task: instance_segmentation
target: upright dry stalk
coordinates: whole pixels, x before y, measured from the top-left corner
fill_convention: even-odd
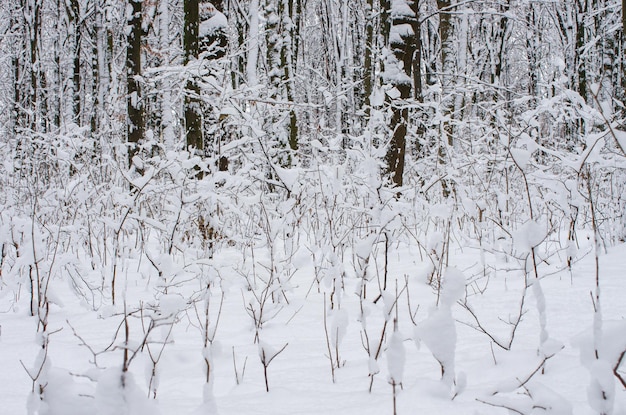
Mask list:
[[[592,193],[591,182],[591,175],[590,168],[587,166],[584,176],[586,183],[592,223],[594,250],[594,262],[595,284],[595,294],[592,294],[594,313],[593,328],[594,350],[595,358],[596,360],[600,358],[599,350],[601,346],[602,326],[602,317],[601,298],[600,294],[601,290],[600,286],[599,267],[599,245],[599,239],[596,212]]]
[[[547,329],[547,322],[545,298],[540,283],[536,251],[536,245],[533,244],[530,248],[530,258],[532,262],[532,270],[534,277],[532,284],[533,292],[535,296],[537,304],[537,309],[539,314],[540,332],[540,353],[545,354],[544,346],[549,337]],[[529,219],[533,224],[535,221],[535,217],[532,202],[530,187],[524,166],[520,165],[509,148],[512,160],[521,173],[524,185],[529,211]],[[528,273],[526,265],[525,266],[524,274]]]

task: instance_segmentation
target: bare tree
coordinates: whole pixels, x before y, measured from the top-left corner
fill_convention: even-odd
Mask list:
[[[401,9],[393,13],[391,30],[394,35],[390,37],[389,45],[395,59],[385,63],[385,69],[391,76],[386,80],[399,92],[398,96],[391,100],[392,114],[389,126],[392,133],[392,137],[386,154],[387,170],[394,185],[402,187],[406,152],[406,144],[409,119],[409,112],[407,101],[412,95],[413,84],[415,80],[413,72],[415,68],[414,60],[416,54],[421,52],[417,42],[421,28],[419,22],[419,1],[413,0],[407,2],[410,7],[410,13],[405,12]],[[406,26],[410,27],[409,31]]]

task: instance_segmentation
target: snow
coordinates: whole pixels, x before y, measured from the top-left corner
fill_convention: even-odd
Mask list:
[[[175,294],[165,294],[159,297],[159,310],[162,315],[167,317],[176,315],[186,308],[187,302],[182,296]]]
[[[516,148],[511,148],[510,151],[514,161],[522,170],[525,170],[529,162],[531,156],[531,152],[524,149]]]
[[[317,311],[320,298],[313,296],[286,326],[281,327],[285,322],[266,328],[273,339],[289,339],[289,347],[270,364],[270,394],[264,392],[258,363],[254,363],[252,336],[238,318],[240,308],[234,295],[226,304],[220,330],[225,350],[235,349],[240,367],[247,355],[247,365],[242,385],[235,385],[230,353],[214,356],[216,377],[211,400],[205,401],[198,361],[201,356],[193,331],[183,327],[176,330],[175,343],[167,346],[161,365],[161,380],[157,402],[163,414],[200,413],[210,407],[222,414],[247,412],[252,406],[260,413],[363,413],[374,414],[388,411],[390,389],[386,382],[375,382],[372,395],[367,393],[367,374],[383,371],[378,361],[366,357],[360,345],[358,325],[349,325],[345,322],[355,317],[338,312],[334,325],[346,329],[340,346],[347,365],[338,370],[338,383],[333,384],[325,370],[322,330]],[[484,391],[497,386],[501,392],[491,403],[515,404],[515,398],[504,396],[499,379],[509,379],[510,389],[516,390],[516,379],[532,368],[532,359],[517,352],[507,361],[505,351],[495,350],[498,363],[493,364],[490,347],[484,338],[456,323],[454,317],[464,319],[463,314],[453,306],[436,308],[418,324],[417,335],[439,361],[451,361],[456,353],[456,364],[464,369],[456,377],[458,395],[454,401],[431,382],[439,380],[439,369],[430,362],[425,352],[405,346],[402,331],[391,331],[384,355],[386,376],[404,385],[397,398],[400,410],[437,411],[443,413],[502,413],[495,408],[481,404],[474,399],[486,399]],[[90,313],[70,300],[67,308],[55,310],[51,318],[65,329],[51,338],[52,367],[49,393],[55,397],[48,403],[65,415],[93,413],[93,404],[97,405],[101,414],[157,413],[141,390],[147,387],[128,377],[129,391],[120,390],[120,367],[114,366],[101,373],[92,399],[83,398],[80,406],[75,383],[81,381],[81,392],[89,394],[89,383],[68,374],[85,372],[90,368],[88,354],[63,322],[66,317],[92,345],[107,343],[119,317],[91,318]],[[3,314],[0,359],[5,370],[0,373],[4,387],[0,393],[5,413],[24,414],[30,387],[18,362],[33,355],[34,348],[22,346],[30,344],[33,320],[18,312]],[[528,386],[537,402],[549,402],[555,413],[587,414],[592,408],[584,405],[587,396],[586,375],[576,350],[567,345],[539,381]],[[585,310],[589,308],[585,271],[592,265],[586,260],[578,266],[576,284],[572,287],[568,279],[552,278],[546,281],[546,297],[563,299],[548,309],[559,337],[576,336],[584,322],[591,323]],[[626,339],[623,321],[618,320],[606,330],[606,336],[616,341],[606,342],[607,358],[614,359]],[[447,269],[442,297],[450,303],[461,295],[462,273],[457,269]],[[588,357],[595,378],[605,388],[613,382],[608,365]],[[626,247],[622,246],[602,258],[613,265],[616,270],[625,266]],[[588,390],[594,410],[607,409],[611,402],[598,399],[599,386],[593,385]],[[604,275],[610,285],[620,284],[621,289],[610,291],[607,296],[619,298],[625,287],[619,272]],[[285,343],[269,341],[257,346],[271,355]],[[624,408],[626,401],[623,391],[614,388],[615,409]],[[626,315],[623,304],[611,310],[613,318]],[[161,297],[161,302],[170,302],[173,310],[180,307],[175,297]],[[529,318],[527,332],[533,332],[534,320]],[[343,307],[354,306],[349,297],[344,300]],[[519,408],[529,407],[530,403],[521,400]],[[522,335],[520,349],[526,344]],[[427,290],[419,297],[428,298]],[[109,357],[120,358],[118,352]],[[568,381],[558,382],[565,375]],[[55,385],[65,385],[61,390]]]
[[[373,92],[372,93],[371,102],[373,106],[381,106],[384,104],[385,100],[385,94],[383,90],[379,88],[375,88]]]
[[[546,233],[540,225],[535,221],[529,220],[513,233],[513,241],[516,251],[521,254],[530,253],[532,249],[539,245],[546,236]]]
[[[411,9],[406,0],[391,0],[391,18],[395,18],[405,16],[411,17],[414,16],[414,12]]]
[[[393,25],[390,30],[390,44],[400,44],[404,41],[402,40],[410,37],[414,35],[412,26],[409,24],[402,24],[398,25]]]
[[[396,99],[400,98],[401,94],[399,90],[397,88],[393,87],[385,91],[386,95],[390,97],[392,99]]]
[[[215,14],[207,20],[201,22],[198,29],[199,33],[199,37],[204,37],[213,34],[216,30],[224,29],[228,27],[228,21],[225,15],[219,11],[215,11]]]
[[[294,169],[286,169],[276,165],[273,167],[279,178],[282,183],[286,186],[287,190],[292,191],[294,187],[297,183],[298,177],[298,171]]]
[[[473,246],[457,227],[447,236],[445,224],[457,208],[449,202],[420,207],[393,199],[385,205],[374,203],[383,193],[373,181],[372,194],[360,193],[357,204],[346,201],[341,186],[342,168],[320,170],[319,190],[301,184],[305,168],[279,168],[280,177],[300,194],[292,198],[261,194],[237,194],[238,206],[215,194],[210,205],[221,204],[222,217],[203,209],[211,221],[226,221],[246,210],[267,215],[247,216],[236,236],[215,242],[212,258],[182,235],[174,252],[168,255],[166,235],[172,235],[172,224],[157,217],[143,251],[134,250],[135,238],[120,246],[118,285],[127,304],[113,304],[107,295],[111,267],[99,262],[93,266],[76,244],[78,259],[66,258],[49,280],[51,299],[45,335],[38,331],[39,318],[29,316],[28,280],[15,271],[3,273],[0,289],[0,412],[10,414],[112,414],[147,415],[272,413],[277,414],[390,414],[394,384],[398,413],[505,414],[508,407],[526,414],[542,413],[584,415],[602,412],[620,414],[626,410],[626,392],[612,371],[626,347],[626,278],[626,243],[611,248],[599,258],[603,322],[600,340],[594,338],[594,308],[588,293],[595,289],[595,260],[591,255],[579,257],[568,271],[557,254],[537,263],[541,278],[535,281],[526,266],[530,251],[546,252],[546,225],[539,221],[519,222],[516,230],[494,236],[497,248]],[[412,243],[403,242],[398,233],[412,213],[423,211],[430,229]],[[34,226],[36,255],[25,241],[13,265],[26,267],[45,252],[44,229]],[[21,241],[34,231],[28,217],[2,222],[2,233]],[[177,215],[183,205],[199,203],[199,195],[192,193],[167,201],[167,215]],[[351,222],[337,214],[339,206],[367,217],[369,221]],[[594,243],[579,232],[578,256],[590,251]],[[510,348],[497,346],[506,345],[521,305],[522,315]],[[32,393],[32,378],[40,371],[36,385],[45,385],[43,394]],[[487,333],[481,332],[465,305],[469,304]],[[124,350],[135,356],[123,373]],[[108,222],[112,228],[119,228],[121,219],[111,215]],[[314,223],[304,235],[295,230],[305,223]],[[264,362],[267,369],[269,392],[265,391]],[[213,187],[215,183],[201,183],[200,192]],[[564,183],[565,188],[576,191],[576,182]],[[133,201],[119,197],[125,210]],[[71,272],[80,272],[72,284],[68,279]],[[211,365],[208,383],[205,358]],[[505,204],[504,194],[492,202]],[[458,201],[475,212],[474,204]],[[338,220],[345,228],[328,226]],[[97,284],[85,286],[92,276]],[[205,347],[205,333],[212,339]],[[135,222],[146,214],[138,211]]]
[[[465,295],[466,283],[466,279],[462,272],[456,268],[450,267],[445,270],[442,286],[441,301],[442,306],[450,308],[458,301],[460,301]]]
[[[332,322],[330,328],[331,344],[335,345],[339,345],[343,340],[346,334],[349,323],[349,315],[346,309],[340,309],[332,312]]]
[[[616,139],[622,151],[626,151],[626,132],[616,128],[613,129],[616,137]]]
[[[403,343],[403,338],[399,331],[394,330],[390,339],[386,354],[387,356],[388,371],[390,379],[397,384],[402,383],[404,372],[404,368],[406,359],[406,355]]]
[[[423,341],[439,364],[441,365],[442,381],[447,387],[452,388],[456,382],[455,363],[457,337],[456,324],[452,311],[455,304],[465,296],[466,280],[462,272],[455,268],[447,268],[443,277],[439,303],[432,308],[427,318],[415,326],[414,333],[416,343]]]

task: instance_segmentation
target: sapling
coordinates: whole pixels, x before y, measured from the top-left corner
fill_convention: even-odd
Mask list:
[[[343,364],[340,357],[339,346],[346,332],[348,323],[348,315],[345,309],[338,308],[334,310],[327,308],[326,294],[324,294],[324,307],[323,322],[329,362],[331,367],[331,375],[333,383],[335,383],[335,370],[341,367]],[[329,329],[327,318],[328,314],[332,316],[332,321]]]
[[[291,273],[287,261],[280,261],[280,251],[277,245],[279,243],[280,221],[274,218],[265,205],[261,202],[259,216],[259,231],[263,232],[269,261],[265,263],[254,257],[252,263],[252,275],[244,271],[239,271],[246,280],[248,289],[245,293],[242,289],[242,296],[246,312],[252,320],[254,325],[254,342],[259,341],[260,332],[264,324],[278,315],[285,305],[289,303],[287,295]],[[250,247],[254,251],[254,246]]]
[[[594,291],[590,293],[593,308],[592,345],[591,351],[581,350],[581,358],[590,372],[590,384],[588,388],[588,401],[593,410],[602,415],[607,415],[613,413],[615,396],[615,377],[625,389],[626,383],[619,370],[626,353],[624,349],[626,344],[620,345],[622,349],[617,351],[617,356],[611,356],[611,347],[607,343],[619,343],[621,336],[610,336],[604,327],[600,275],[600,256],[601,246],[600,219],[597,211],[599,203],[594,194],[592,182],[595,177],[592,173],[591,162],[588,160],[594,147],[605,135],[601,134],[596,140],[585,152],[581,158],[578,173],[587,194],[583,196],[589,205],[593,237],[594,271]],[[592,95],[598,106],[600,115],[609,133],[614,140],[618,154],[622,159],[626,154],[624,138],[624,132],[616,129],[605,113],[604,108],[599,97],[600,89],[592,91]],[[613,337],[610,342],[606,341],[609,337]]]
[[[98,356],[99,356],[107,352],[107,350],[96,351],[78,332],[72,325],[68,319],[66,322],[72,331],[74,337],[76,337],[79,341],[79,346],[86,347],[92,356],[92,360],[88,362],[93,365],[97,368],[100,368],[98,361]]]
[[[268,369],[269,366],[274,359],[285,350],[289,343],[285,343],[280,349],[276,349],[267,343],[263,341],[259,338],[258,343],[258,347],[259,357],[263,367],[264,376],[266,392],[269,392]]]
[[[387,347],[386,353],[389,377],[389,382],[392,386],[393,404],[393,414],[397,415],[397,386],[402,387],[403,376],[406,356],[402,336],[399,331],[398,326],[398,304],[397,300],[398,296],[397,280],[396,282],[396,291],[395,312],[395,316],[393,320],[393,331]]]
[[[258,342],[260,332],[265,323],[276,317],[283,307],[279,304],[275,304],[271,301],[272,295],[276,289],[275,282],[271,279],[264,280],[259,277],[257,279],[263,283],[262,289],[249,290],[248,300],[246,300],[246,296],[242,290],[242,297],[245,309],[248,315],[252,320],[254,325],[254,342]]]
[[[248,357],[246,355],[241,371],[238,369],[236,357],[235,352],[235,348],[234,345],[232,348],[232,352],[233,364],[235,376],[236,384],[239,385],[243,380],[245,373],[246,366]]]
[[[33,415],[38,414],[42,406],[45,408],[47,398],[46,393],[46,389],[49,383],[49,373],[51,368],[51,364],[49,356],[50,336],[61,331],[60,329],[50,332],[47,328],[47,314],[42,318],[46,321],[41,322],[43,325],[42,331],[37,334],[37,338],[40,348],[34,364],[32,368],[28,369],[21,360],[20,362],[32,382],[31,394],[29,396],[27,406],[29,415]]]
[[[452,315],[452,308],[457,301],[464,297],[466,284],[465,276],[458,269],[450,267],[445,269],[438,304],[431,309],[428,317],[414,328],[414,339],[419,347],[420,340],[424,342],[440,365],[442,383],[452,390],[456,382],[455,359],[457,337],[455,321]],[[457,392],[453,392],[453,398]]]
[[[402,385],[403,376],[405,361],[405,350],[403,344],[403,340],[398,330],[398,324],[397,319],[394,319],[394,329],[389,342],[386,353],[389,373],[389,382],[392,386],[393,402],[393,414],[397,415],[397,387]]]
[[[148,396],[152,395],[152,399],[156,399],[160,378],[160,371],[158,365],[165,350],[165,346],[169,343],[173,328],[178,319],[177,315],[179,311],[174,312],[176,313],[170,314],[171,322],[163,327],[165,331],[161,341],[157,342],[153,340],[145,342],[145,348],[148,354],[150,361],[150,365],[148,369],[149,376],[148,385]],[[141,319],[142,327],[144,331],[147,330],[142,314]],[[154,348],[152,344],[159,346]],[[152,350],[156,348],[158,350]]]
[[[204,319],[201,324],[202,324],[203,347],[204,347],[203,352],[206,370],[206,383],[210,383],[212,374],[211,371],[211,354],[210,349],[215,339],[215,338],[221,315],[224,298],[224,294],[222,291],[220,298],[219,308],[213,326],[211,326],[210,316],[210,301],[205,298],[204,305],[204,314],[203,312]]]
[[[262,282],[262,287],[255,283],[255,288],[248,291],[248,301],[242,290],[242,296],[246,312],[253,322],[254,328],[254,342],[257,343],[259,356],[261,362],[263,366],[266,390],[269,392],[269,384],[267,372],[270,363],[286,348],[288,344],[277,350],[273,349],[269,344],[262,340],[262,327],[269,321],[277,316],[283,308],[283,305],[277,301],[281,295],[285,295],[279,280],[276,276],[271,263],[270,266],[264,267],[269,271],[266,277],[256,276],[257,282]],[[248,286],[253,287],[247,275]]]
[[[37,338],[40,348],[34,367],[30,370],[22,363],[25,370],[32,381],[32,389],[28,404],[28,410],[31,415],[46,410],[47,398],[45,391],[50,381],[49,374],[51,367],[49,356],[50,336],[61,331],[62,327],[51,332],[49,328],[50,306],[52,302],[62,306],[60,301],[53,296],[50,284],[58,253],[61,246],[61,227],[57,228],[56,235],[53,235],[51,230],[45,226],[39,228],[38,205],[38,199],[34,197],[30,221],[29,234],[30,255],[29,274],[31,282],[31,308],[36,298]],[[50,237],[55,237],[52,241],[45,239],[42,234],[43,229],[49,232]],[[44,243],[50,241],[50,246]]]
[[[363,291],[362,297],[367,299],[367,284],[371,277],[369,269],[370,264],[370,260],[373,250],[378,238],[378,234],[372,233],[355,245],[353,249],[353,265],[356,276],[359,278],[359,286]],[[385,255],[387,258],[388,250],[388,240],[385,236]],[[385,276],[385,286],[386,284],[386,274]],[[386,266],[385,264],[385,275],[386,273]]]
[[[168,313],[160,314],[156,309],[148,313],[145,303],[140,303],[137,308],[129,310],[126,299],[124,299],[123,308],[123,318],[115,333],[112,342],[104,351],[114,351],[122,349],[122,366],[111,367],[99,374],[97,381],[95,400],[96,405],[102,413],[114,413],[124,408],[131,414],[141,415],[146,412],[153,413],[159,413],[157,408],[150,401],[149,397],[156,394],[156,384],[150,385],[148,396],[138,388],[130,371],[131,364],[140,356],[143,350],[147,348],[148,343],[154,343],[150,336],[156,328],[172,326],[175,315]],[[133,327],[131,323],[132,318],[139,319],[142,333],[138,341],[132,339]],[[155,375],[159,375],[156,366],[160,357],[160,353],[154,364]],[[120,343],[116,344],[121,331],[122,338]],[[160,342],[163,348],[166,342]],[[158,381],[157,376],[152,381]]]
[[[381,330],[380,337],[377,344],[371,344],[367,330],[366,319],[367,314],[364,307],[364,298],[360,297],[361,305],[361,317],[362,329],[361,336],[362,344],[369,357],[369,375],[370,379],[369,390],[371,394],[375,375],[379,373],[378,360],[382,353],[384,344],[387,337],[388,327],[394,312],[397,308],[398,301],[407,287],[403,287],[403,289],[399,292],[392,293],[388,290],[381,293],[381,297],[383,300],[383,314],[384,322]]]
[[[143,176],[135,182],[130,177],[125,177],[129,184],[131,190],[128,196],[133,202],[126,206],[115,226],[113,230],[113,253],[112,264],[111,287],[111,301],[114,306],[116,302],[116,281],[120,268],[122,257],[123,248],[121,244],[121,237],[125,228],[126,221],[132,218],[131,212],[139,209],[139,204],[140,198],[150,183],[157,175],[152,167]]]
[[[531,368],[533,369],[522,375],[511,376],[509,380],[501,383],[498,388],[492,391],[488,398],[478,398],[477,401],[487,405],[506,409],[514,413],[524,415],[538,409],[548,412],[553,411],[557,413],[572,413],[571,403],[565,401],[555,392],[551,390],[545,385],[534,381],[536,376],[542,372],[548,360],[555,356],[562,348],[562,347],[551,350],[548,354],[538,357]]]
[[[545,297],[543,293],[538,267],[537,248],[543,241],[547,237],[546,233],[541,230],[536,222],[526,168],[532,153],[530,150],[525,150],[518,148],[509,148],[509,152],[514,163],[520,172],[523,180],[529,212],[529,221],[515,234],[514,243],[517,238],[517,248],[525,252],[529,251],[529,255],[525,258],[524,263],[525,273],[532,272],[534,277],[531,283],[536,302],[540,326],[540,336],[539,353],[544,354],[548,352],[544,350],[548,346],[549,335],[547,329],[547,319]],[[530,257],[532,270],[528,271],[528,256]],[[531,147],[534,143],[529,139],[526,147]]]
[[[359,297],[359,309],[360,313],[358,319],[361,324],[361,329],[360,334],[362,347],[363,347],[368,356],[368,370],[369,368],[368,376],[372,377],[380,371],[373,353],[373,346],[371,343],[368,332],[368,317],[370,313],[370,304],[365,302],[365,300],[361,294]]]
[[[528,286],[527,279],[525,276],[519,304],[514,315],[503,321],[510,326],[509,335],[505,338],[502,337],[494,333],[490,330],[482,323],[480,318],[477,313],[468,301],[468,297],[466,295],[465,298],[458,302],[464,309],[468,311],[474,321],[474,324],[464,323],[487,336],[491,341],[491,342],[504,350],[510,350],[513,345],[516,335],[518,329],[526,311],[525,308],[526,295]]]
[[[327,348],[328,354],[327,356],[329,360],[331,369],[331,374],[332,382],[335,383],[335,369],[339,367],[335,365],[335,360],[333,357],[333,353],[327,322],[327,313],[326,296],[324,293],[323,321],[324,330]],[[338,352],[337,355],[338,357]]]
[[[600,244],[598,226],[594,199],[591,184],[591,168],[587,165],[582,177],[585,181],[591,216],[591,220],[593,233],[594,251],[594,267],[595,293],[590,293],[591,295],[594,312],[593,319],[593,353],[594,359],[589,365],[589,369],[591,377],[591,382],[588,389],[589,403],[591,407],[601,415],[610,415],[613,411],[615,394],[613,376],[616,371],[605,358],[603,354],[603,321],[601,296],[600,273],[600,265],[599,256]]]
[[[570,218],[568,230],[566,253],[567,257],[566,262],[573,283],[572,265],[578,249],[578,240],[576,232],[576,225],[580,207],[577,199],[579,194],[576,181],[572,180],[567,180],[565,186],[568,192],[568,198],[570,210],[569,214]]]
[[[212,287],[217,283],[210,274],[208,281],[203,281],[205,285],[199,295],[197,300],[193,301],[193,305],[195,313],[195,322],[191,322],[199,329],[202,339],[202,354],[204,365],[203,407],[210,407],[214,406],[212,389],[214,384],[213,347],[222,312],[224,300],[224,291],[220,292],[217,310],[212,310]]]
[[[613,372],[615,376],[619,381],[624,389],[626,389],[626,380],[622,375],[620,371],[621,366],[626,356],[626,349],[624,349],[619,355],[618,359],[613,368]]]
[[[406,292],[407,304],[407,310],[409,317],[411,321],[414,326],[417,325],[416,321],[415,319],[420,307],[419,303],[413,313],[413,310],[411,304],[411,298],[409,286],[409,277],[406,273],[404,276],[405,283],[404,286]]]

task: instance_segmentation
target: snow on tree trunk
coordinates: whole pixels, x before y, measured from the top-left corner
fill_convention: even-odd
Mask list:
[[[246,68],[248,87],[255,87],[258,83],[258,78],[257,69],[259,53],[259,0],[251,0],[249,7],[250,26],[248,36],[248,54]]]

